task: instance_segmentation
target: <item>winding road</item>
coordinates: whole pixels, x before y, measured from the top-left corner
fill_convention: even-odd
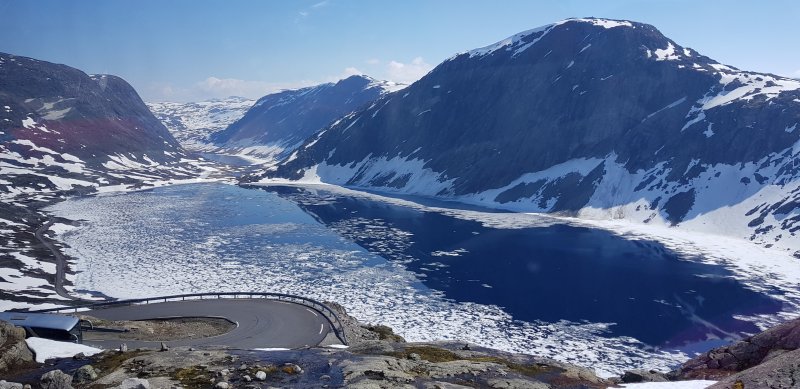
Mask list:
[[[66,264],[66,260],[64,256],[56,246],[50,241],[44,237],[44,232],[48,230],[54,223],[53,218],[48,218],[48,221],[34,231],[35,238],[41,242],[44,246],[52,252],[56,260],[56,271],[54,283],[55,292],[62,297],[73,300],[82,300],[71,295],[64,289],[64,284]]]
[[[214,299],[165,302],[142,305],[125,305],[87,311],[82,313],[101,319],[134,321],[139,320],[184,317],[205,317],[224,318],[236,324],[235,328],[227,333],[218,336],[196,339],[188,339],[163,342],[171,347],[179,346],[204,347],[210,348],[221,347],[237,349],[282,348],[292,349],[320,345],[331,331],[331,323],[319,312],[307,306],[290,302],[267,299]],[[66,259],[59,249],[44,234],[55,223],[51,217],[48,221],[36,229],[34,235],[46,248],[52,252],[56,260],[56,270],[54,288],[58,295],[72,300],[85,301],[68,293],[64,287]],[[95,346],[107,349],[117,347],[124,342],[131,348],[145,347],[157,348],[161,345],[161,341],[140,341],[115,338],[113,333],[85,332],[84,344]]]
[[[227,333],[212,337],[196,339],[189,339],[163,342],[169,347],[186,346],[201,348],[215,348],[224,347],[236,349],[279,348],[291,349],[317,346],[323,341],[331,330],[331,324],[320,312],[306,306],[290,302],[267,299],[209,299],[153,303],[145,305],[118,306],[82,312],[87,315],[106,320],[138,320],[179,317],[208,317],[225,318],[237,324],[236,328]],[[162,342],[124,340],[108,338],[108,333],[97,334],[90,331],[84,333],[84,344],[109,349],[118,347],[121,343],[125,343],[131,348],[143,347],[158,348]]]

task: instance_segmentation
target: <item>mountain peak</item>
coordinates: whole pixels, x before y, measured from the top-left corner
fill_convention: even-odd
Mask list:
[[[677,58],[676,49],[682,50],[684,49],[668,39],[653,26],[632,21],[589,17],[584,18],[570,18],[515,34],[507,38],[490,45],[458,54],[450,59],[459,57],[464,54],[468,54],[470,58],[477,57],[483,57],[501,51],[511,52],[511,57],[516,57],[552,33],[559,32],[563,34],[555,37],[561,43],[566,43],[570,41],[585,41],[593,35],[591,29],[598,29],[597,34],[613,30],[637,30],[638,36],[657,48],[652,48],[651,53],[658,49],[664,49],[663,53],[659,52],[665,57]],[[587,29],[588,34],[574,34],[570,35],[568,31],[577,29]],[[626,34],[620,34],[621,38]],[[632,40],[629,36],[627,40]]]
[[[562,20],[553,25],[560,25],[570,23],[586,23],[607,29],[618,27],[627,27],[636,28],[635,24],[640,24],[631,21],[625,20],[609,19],[603,18],[589,17],[584,18],[570,18]]]

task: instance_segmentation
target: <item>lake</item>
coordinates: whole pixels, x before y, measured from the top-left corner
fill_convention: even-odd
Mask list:
[[[744,317],[778,312],[783,306],[777,299],[751,290],[733,278],[727,269],[686,259],[653,241],[623,239],[607,231],[550,222],[525,228],[492,226],[470,218],[401,203],[302,187],[266,187],[254,190],[223,184],[192,184],[123,194],[69,199],[50,208],[57,216],[84,221],[84,226],[58,237],[70,246],[65,252],[77,259],[75,287],[124,298],[207,291],[275,291],[339,302],[362,321],[387,324],[409,340],[455,339],[507,350],[537,354],[613,372],[640,367],[665,369],[686,358],[688,354],[759,329]],[[494,212],[493,218],[507,217]]]

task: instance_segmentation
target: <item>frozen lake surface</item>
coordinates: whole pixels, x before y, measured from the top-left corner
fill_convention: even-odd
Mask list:
[[[411,341],[454,339],[502,349],[545,356],[592,367],[605,374],[632,368],[669,369],[693,350],[705,350],[727,338],[759,330],[746,318],[779,312],[782,303],[735,280],[726,268],[687,260],[656,242],[625,239],[603,230],[549,223],[523,228],[494,227],[462,217],[311,188],[283,187],[248,189],[222,184],[195,184],[160,188],[148,191],[67,200],[51,208],[56,215],[85,222],[82,228],[64,232],[58,238],[70,246],[66,253],[77,259],[76,287],[122,298],[209,291],[273,291],[298,294],[342,304],[361,321],[386,324]]]

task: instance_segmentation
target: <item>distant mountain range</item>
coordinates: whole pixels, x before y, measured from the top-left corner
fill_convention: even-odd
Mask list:
[[[192,151],[232,154],[260,159],[264,161],[276,161],[285,157],[304,142],[309,137],[337,119],[374,101],[384,94],[406,86],[386,81],[379,81],[363,75],[355,75],[334,83],[326,83],[304,88],[280,91],[266,95],[256,101],[238,97],[186,103],[164,102],[147,103],[149,107],[186,149]]]
[[[261,98],[240,118],[223,130],[215,132],[208,137],[213,144],[226,150],[272,159],[280,159],[301,145],[310,136],[339,118],[374,101],[391,90],[398,88],[398,84],[375,80],[367,76],[355,75],[334,83],[327,83],[300,89],[284,91],[267,95]]]
[[[736,236],[800,254],[800,81],[773,75],[744,71],[719,63],[664,36],[654,26],[628,21],[587,18],[571,19],[517,34],[490,46],[454,55],[406,89],[386,95],[321,130],[265,176],[304,179],[398,193],[428,195],[520,211],[546,212],[596,219],[622,219]]]
[[[206,101],[185,103],[169,102],[152,102],[147,104],[156,117],[168,128],[170,132],[184,148],[190,151],[212,151],[219,148],[211,144],[209,137],[212,133],[223,130],[235,121],[241,118],[253,105],[257,101],[241,97],[229,97],[222,99],[214,99]]]

